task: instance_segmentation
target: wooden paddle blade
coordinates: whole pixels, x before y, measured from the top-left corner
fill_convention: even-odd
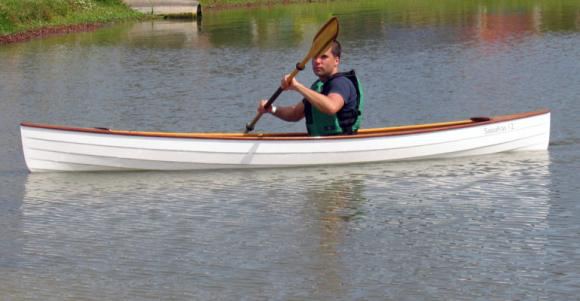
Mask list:
[[[317,56],[326,51],[329,47],[332,41],[336,39],[339,33],[339,23],[337,17],[332,17],[318,32],[315,36],[313,40],[312,46],[309,52],[309,59],[313,58]]]
[[[311,48],[306,56],[297,65],[295,71],[289,79],[290,79],[300,70],[304,69],[308,61],[326,51],[331,45],[332,41],[336,39],[339,33],[339,23],[337,17],[333,17],[325,23],[317,33],[313,39],[313,42]]]

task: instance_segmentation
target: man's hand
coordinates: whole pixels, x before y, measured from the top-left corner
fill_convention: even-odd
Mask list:
[[[282,78],[280,86],[283,90],[296,90],[296,87],[301,84],[295,79],[295,77],[291,80],[289,81],[290,74],[287,74]]]
[[[266,110],[265,106],[268,101],[264,99],[259,102],[259,105],[257,110],[258,112],[263,114],[264,113],[272,113],[272,110],[273,106],[269,106]]]

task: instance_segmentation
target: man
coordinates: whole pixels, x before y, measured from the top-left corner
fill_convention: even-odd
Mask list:
[[[327,51],[312,59],[312,68],[314,73],[319,78],[309,89],[294,78],[288,82],[289,75],[285,75],[281,82],[281,87],[285,90],[293,90],[302,95],[304,99],[292,106],[278,107],[272,105],[268,108],[263,108],[268,100],[262,100],[258,107],[258,112],[264,113],[268,112],[282,120],[296,122],[306,117],[306,124],[308,132],[311,136],[319,136],[349,134],[355,134],[360,125],[363,102],[362,90],[354,72],[339,73],[339,68],[341,57],[341,44],[335,40]]]

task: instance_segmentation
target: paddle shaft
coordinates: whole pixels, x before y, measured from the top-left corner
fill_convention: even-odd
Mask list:
[[[264,106],[265,109],[268,109],[284,90],[283,91],[282,87],[278,87],[278,88],[274,93],[268,100]],[[264,113],[260,112],[258,112],[255,116],[253,120],[248,124],[246,124],[246,129],[245,133],[248,133],[254,129],[255,125],[259,120]],[[300,71],[297,67],[290,75],[288,78],[288,81],[292,81],[292,80],[297,74]],[[305,65],[300,63],[296,66],[300,65],[303,66]]]

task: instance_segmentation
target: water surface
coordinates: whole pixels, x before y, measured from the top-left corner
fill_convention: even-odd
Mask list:
[[[206,13],[201,23],[161,21],[115,25],[94,32],[65,35],[0,47],[0,140],[0,295],[8,299],[77,300],[241,300],[572,300],[580,293],[579,161],[580,61],[580,4],[576,1],[393,1],[324,2],[320,3]],[[549,108],[552,112],[551,144],[548,152],[508,154],[448,160],[250,171],[29,174],[22,158],[18,125],[22,121],[154,131],[241,131],[254,115],[258,99],[270,97],[280,80],[308,50],[314,33],[333,14],[340,18],[344,70],[356,68],[366,91],[365,128],[444,121]],[[257,131],[304,131],[303,123],[287,124],[265,115],[257,126]],[[299,99],[290,91],[276,100],[279,105],[291,104]],[[315,80],[309,69],[297,76],[304,84]]]

